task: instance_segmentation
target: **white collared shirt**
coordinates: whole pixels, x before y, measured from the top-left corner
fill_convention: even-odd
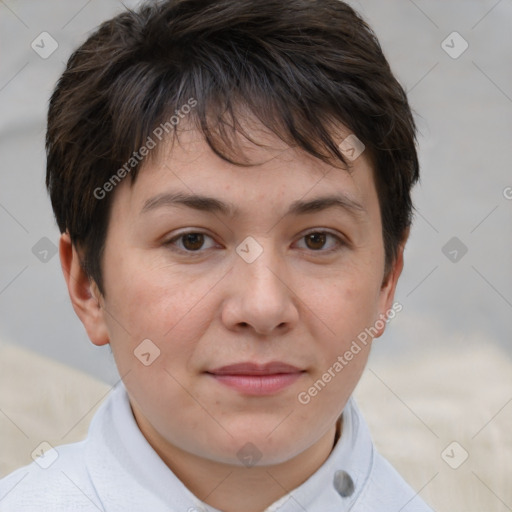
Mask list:
[[[151,446],[140,431],[133,415],[126,390],[121,382],[99,409],[92,420],[87,438],[81,442],[58,446],[34,462],[13,472],[0,481],[0,512],[118,512],[139,511],[162,512],[221,512],[200,501],[173,473]],[[362,416],[351,397],[343,412],[343,433],[325,463],[301,485],[268,507],[264,512],[432,512],[386,460],[376,452]]]

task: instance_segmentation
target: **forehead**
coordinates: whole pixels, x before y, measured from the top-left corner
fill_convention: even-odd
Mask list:
[[[277,212],[285,209],[298,214],[309,199],[309,212],[315,208],[311,204],[315,197],[329,197],[333,203],[335,197],[356,215],[361,212],[372,213],[378,200],[374,183],[371,160],[363,153],[347,167],[334,166],[314,157],[303,150],[289,146],[275,135],[260,127],[253,127],[245,132],[250,139],[241,135],[236,139],[237,160],[247,162],[247,166],[233,164],[221,158],[212,151],[201,133],[194,129],[180,130],[179,137],[158,148],[158,155],[144,164],[140,170],[134,183],[129,179],[122,182],[116,191],[115,203],[122,203],[123,215],[143,216],[173,202],[188,205],[195,200],[195,206],[201,209],[200,198],[210,198],[208,207],[233,218],[260,213],[263,204]],[[340,129],[338,139],[343,142],[351,133],[345,129]]]

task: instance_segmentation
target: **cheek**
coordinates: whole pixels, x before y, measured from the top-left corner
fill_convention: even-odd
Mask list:
[[[160,351],[158,362],[172,361],[174,366],[178,366],[177,360],[182,368],[194,350],[195,342],[209,323],[210,318],[204,298],[215,283],[211,278],[194,280],[184,272],[179,273],[172,269],[153,268],[125,264],[119,266],[112,272],[106,308],[106,318],[111,336],[111,347],[122,370],[127,371],[139,363],[134,357],[134,353],[143,340],[150,339]]]
[[[379,295],[380,286],[376,277],[364,272],[343,272],[333,276],[321,283],[311,283],[312,292],[308,293],[307,305],[316,313],[319,320],[318,324],[324,327],[328,338],[327,342],[331,352],[341,350],[354,339],[367,327],[372,324],[378,313]],[[317,339],[323,339],[319,332]]]
[[[115,269],[113,273],[119,277],[116,286],[114,282],[114,292],[112,298],[116,305],[116,309],[125,319],[131,327],[133,332],[144,335],[143,329],[150,329],[152,333],[162,337],[173,330],[182,322],[195,315],[195,311],[201,300],[213,286],[215,282],[214,276],[198,278],[186,270],[160,261],[155,264],[141,256],[138,260],[136,257]]]
[[[124,385],[149,416],[159,417],[161,411],[167,411],[170,401],[185,414],[194,410],[197,405],[183,389],[181,384],[187,381],[197,344],[210,322],[207,300],[201,300],[206,294],[212,283],[191,282],[184,273],[180,275],[170,270],[143,270],[140,266],[138,271],[134,272],[127,268],[119,269],[117,273],[131,277],[111,288],[111,303],[106,305],[110,313],[109,325],[112,332],[111,346],[119,373],[123,377]],[[150,404],[147,397],[152,397]]]
[[[375,272],[353,269],[333,277],[331,284],[313,296],[318,310],[323,312],[323,321],[328,328],[329,335],[317,338],[317,349],[320,354],[319,365],[311,380],[311,387],[306,390],[305,400],[311,397],[311,407],[315,408],[318,414],[333,411],[334,418],[347,401],[360,378],[366,364],[370,351],[372,338],[368,334],[368,328],[372,326],[378,313],[378,305],[380,282]]]

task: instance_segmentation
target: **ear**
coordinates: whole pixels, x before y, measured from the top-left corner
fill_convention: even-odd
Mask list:
[[[105,322],[105,312],[101,304],[102,298],[95,282],[89,279],[82,267],[78,252],[72,243],[68,232],[67,231],[61,235],[59,243],[59,252],[61,265],[73,308],[75,312],[83,324],[92,343],[99,346],[107,344],[109,341],[107,326]]]
[[[410,229],[408,227],[398,248],[396,258],[391,267],[385,276],[381,287],[379,301],[379,317],[376,321],[376,327],[382,324],[375,336],[376,338],[381,336],[385,330],[387,314],[391,311],[395,314],[395,309],[393,306],[395,292],[398,280],[402,272],[404,265],[404,253],[405,245],[409,236]],[[383,320],[384,322],[378,322],[378,320]],[[401,305],[399,310],[402,309]]]

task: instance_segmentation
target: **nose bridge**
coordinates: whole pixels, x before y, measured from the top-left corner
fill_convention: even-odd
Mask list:
[[[239,259],[236,264],[236,273],[242,281],[247,284],[246,289],[253,294],[265,293],[277,294],[282,293],[284,285],[282,281],[277,277],[284,272],[279,255],[273,246],[270,238],[258,241],[249,236],[237,249]]]
[[[286,284],[286,273],[283,262],[278,252],[272,245],[271,238],[256,242],[255,239],[243,241],[237,248],[238,257],[235,261],[233,277],[235,281],[232,298],[236,298],[236,313],[232,320],[239,324],[249,324],[258,332],[269,332],[282,324],[288,324],[296,320],[297,314],[291,291]]]

